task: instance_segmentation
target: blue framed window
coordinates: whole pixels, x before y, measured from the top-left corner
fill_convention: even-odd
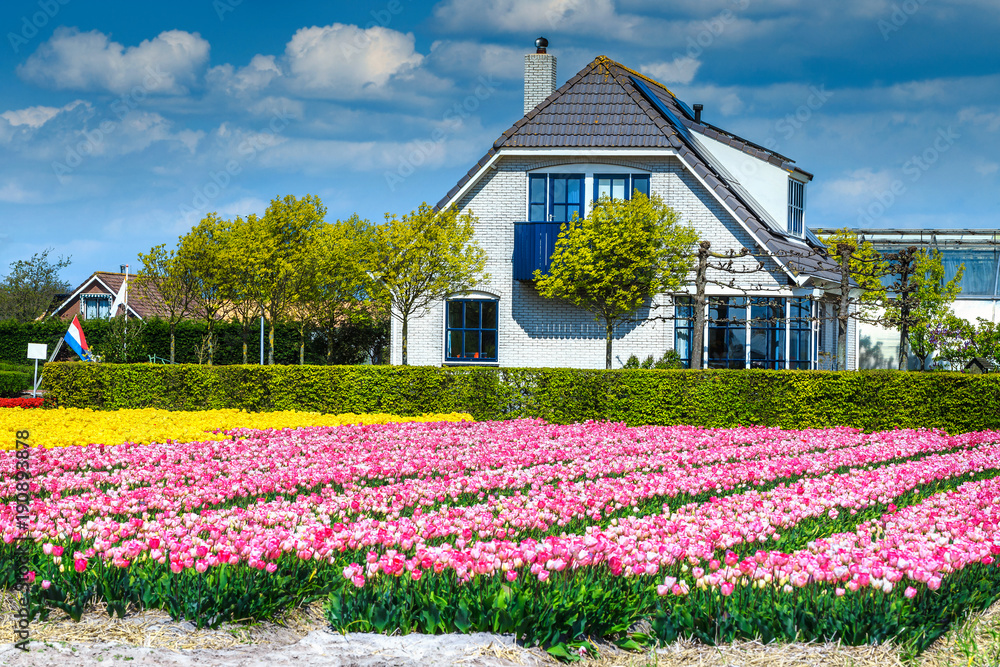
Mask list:
[[[497,300],[477,299],[447,301],[445,345],[445,357],[447,361],[475,361],[496,362],[498,358],[498,304]]]
[[[693,297],[687,296],[676,296],[674,300],[675,308],[674,331],[674,347],[683,363],[684,368],[691,368],[693,334],[695,318]]]
[[[574,215],[584,217],[585,181],[585,174],[529,174],[529,222],[566,222],[573,219]]]
[[[805,185],[803,182],[790,178],[788,192],[788,226],[787,231],[792,234],[799,236],[803,235],[804,217],[804,191]]]
[[[785,365],[785,298],[752,297],[750,307],[751,323],[750,367],[764,369],[783,369]]]
[[[812,301],[807,297],[789,299],[789,369],[807,370],[811,368],[811,351],[813,347],[811,343],[812,327]]]
[[[81,309],[84,320],[109,319],[111,302],[110,297],[104,296],[84,296],[80,299],[82,300]]]
[[[631,199],[634,192],[639,191],[648,197],[650,193],[650,178],[648,174],[594,174],[594,201],[605,195],[612,199],[625,200]]]
[[[708,368],[737,368],[741,369],[746,367],[747,305],[747,297],[711,297],[709,304],[708,345]]]

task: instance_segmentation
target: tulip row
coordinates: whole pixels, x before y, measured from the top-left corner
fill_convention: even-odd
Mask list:
[[[219,440],[231,437],[225,431],[242,428],[259,429],[334,426],[349,424],[383,424],[391,422],[450,421],[472,420],[468,414],[427,415],[420,417],[403,417],[385,414],[356,414],[325,415],[318,413],[291,411],[252,413],[231,409],[209,410],[197,412],[179,412],[151,408],[111,411],[70,408],[60,408],[52,410],[33,410],[27,413],[22,409],[0,411],[0,450],[13,448],[15,432],[28,430],[32,435],[32,446],[49,448],[76,445],[102,444],[108,446],[126,443],[185,442],[196,440]],[[37,399],[15,399],[32,401]]]
[[[487,628],[514,632],[537,643],[579,642],[586,634],[622,634],[637,618],[649,618],[661,638],[706,632],[707,616],[742,600],[753,608],[774,601],[760,619],[734,612],[748,626],[725,625],[732,637],[764,627],[776,637],[788,617],[801,627],[800,608],[820,609],[828,619],[813,626],[847,637],[850,614],[866,610],[888,623],[880,605],[914,619],[940,612],[940,594],[980,606],[990,595],[968,592],[995,577],[1000,531],[995,505],[1000,497],[1000,432],[953,435],[919,429],[865,435],[851,429],[792,431],[755,427],[726,430],[591,423],[557,427],[540,421],[364,424],[287,429],[214,428],[199,417],[184,426],[198,429],[197,442],[164,442],[165,429],[151,443],[32,450],[26,506],[39,614],[51,606],[75,615],[96,594],[119,611],[129,604],[159,606],[200,623],[269,615],[282,606],[330,594],[330,619],[338,627],[440,631]],[[19,537],[15,455],[0,451],[0,555],[5,563]],[[10,567],[0,566],[0,588],[15,583]]]
[[[41,407],[44,401],[44,398],[0,398],[0,408],[32,408]]]

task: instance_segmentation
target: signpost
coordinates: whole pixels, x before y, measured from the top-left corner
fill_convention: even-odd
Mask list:
[[[37,367],[39,359],[45,360],[47,355],[47,344],[42,344],[28,343],[27,358],[34,360],[34,380],[32,398],[37,397],[38,379]]]

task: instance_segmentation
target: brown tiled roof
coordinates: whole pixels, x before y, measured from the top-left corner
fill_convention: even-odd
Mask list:
[[[811,178],[809,174],[794,166],[790,159],[706,123],[697,123],[688,117],[671,91],[661,84],[601,55],[584,68],[501,135],[490,149],[477,163],[437,204],[437,209],[445,206],[489,161],[497,152],[505,148],[671,148],[727,204],[767,250],[779,257],[807,249],[800,241],[791,239],[742,186],[693,136],[683,136],[689,131],[709,137],[788,171],[794,170]],[[796,258],[790,271],[825,279],[837,276],[836,267],[824,258]],[[650,102],[635,83],[635,79],[641,80],[673,117],[669,118]],[[786,266],[790,260],[780,259]]]
[[[144,319],[151,317],[166,317],[166,311],[162,297],[155,287],[140,285],[134,274],[129,276],[128,297],[128,305],[130,310]],[[125,273],[99,272],[94,273],[71,293],[71,297],[61,304],[56,312],[57,316],[70,307],[75,300],[82,294],[108,293],[114,298],[125,279]]]

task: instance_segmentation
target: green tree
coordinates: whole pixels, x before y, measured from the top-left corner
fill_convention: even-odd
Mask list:
[[[477,283],[489,281],[489,275],[485,274],[486,254],[473,239],[476,219],[471,213],[461,214],[454,208],[439,212],[423,202],[416,210],[399,218],[387,212],[385,223],[375,228],[369,253],[368,272],[373,284],[373,298],[401,322],[402,365],[408,362],[408,319],[417,312],[427,310],[432,303],[452,293],[467,290]]]
[[[849,320],[852,316],[861,320],[875,322],[881,314],[880,306],[885,297],[885,289],[881,280],[890,270],[889,262],[868,241],[859,242],[857,234],[845,228],[834,234],[822,239],[827,248],[830,257],[841,266],[841,292],[837,309],[838,332],[837,341],[837,368],[847,369],[847,340]],[[856,296],[851,296],[852,290]]]
[[[649,302],[657,294],[675,290],[681,286],[693,265],[693,248],[698,239],[692,227],[680,223],[678,214],[655,195],[650,198],[636,192],[631,200],[613,200],[604,196],[597,202],[588,218],[576,218],[564,224],[556,243],[548,274],[534,273],[539,293],[548,298],[561,298],[593,314],[598,321],[603,321],[606,335],[606,369],[612,366],[612,344],[616,325],[630,318],[640,306]]]
[[[14,319],[21,322],[34,320],[44,313],[50,306],[56,294],[69,291],[69,285],[59,277],[60,271],[70,265],[70,258],[60,257],[54,264],[47,259],[52,247],[39,253],[35,253],[29,260],[19,260],[11,263],[9,273],[0,285],[0,319]]]
[[[964,272],[964,264],[960,265],[953,279],[945,282],[945,271],[940,252],[936,249],[922,249],[915,256],[912,280],[914,287],[914,302],[910,311],[911,319],[908,335],[912,351],[919,357],[921,370],[925,370],[927,358],[933,351],[933,346],[930,341],[930,331],[951,314],[951,306],[961,291],[960,283]]]
[[[209,214],[187,234],[180,238],[176,255],[179,271],[185,274],[192,288],[192,311],[206,321],[207,331],[202,346],[208,365],[214,364],[215,324],[223,314],[228,304],[225,283],[229,271],[228,256],[224,251],[226,239],[231,230],[231,223],[213,212]]]
[[[372,243],[373,230],[369,221],[354,215],[347,219],[325,224],[318,228],[309,249],[307,262],[310,279],[304,283],[299,306],[319,330],[325,334],[327,342],[326,363],[332,364],[338,333],[349,325],[372,327],[379,318],[379,308],[368,299],[371,287],[365,258]]]
[[[906,370],[908,366],[908,348],[911,342],[911,331],[920,330],[922,338],[934,322],[948,315],[952,303],[961,290],[959,285],[964,268],[962,264],[954,279],[944,283],[944,271],[939,252],[910,246],[891,255],[890,272],[895,281],[886,288],[881,304],[884,310],[881,323],[885,326],[899,330],[898,370]]]
[[[304,280],[306,263],[314,234],[323,224],[326,210],[319,197],[308,195],[300,199],[289,195],[272,200],[262,217],[251,215],[246,219],[247,229],[242,257],[249,275],[248,289],[269,324],[268,349],[268,364],[274,364],[274,345],[275,323],[294,315],[298,322],[301,314],[292,311],[301,300],[299,294],[309,289]]]
[[[248,347],[250,332],[261,316],[261,310],[254,291],[256,277],[253,265],[246,261],[247,249],[252,247],[252,231],[248,221],[237,216],[232,222],[229,232],[224,238],[223,249],[227,269],[223,282],[223,290],[229,305],[228,312],[240,325],[240,335],[242,351],[242,364],[248,364]]]
[[[170,345],[169,350],[170,363],[175,363],[176,331],[177,324],[190,312],[194,302],[194,287],[191,271],[179,258],[174,250],[167,250],[164,243],[153,247],[148,254],[139,253],[139,259],[142,263],[142,267],[136,276],[136,286],[138,290],[159,295],[159,300],[168,325]]]

